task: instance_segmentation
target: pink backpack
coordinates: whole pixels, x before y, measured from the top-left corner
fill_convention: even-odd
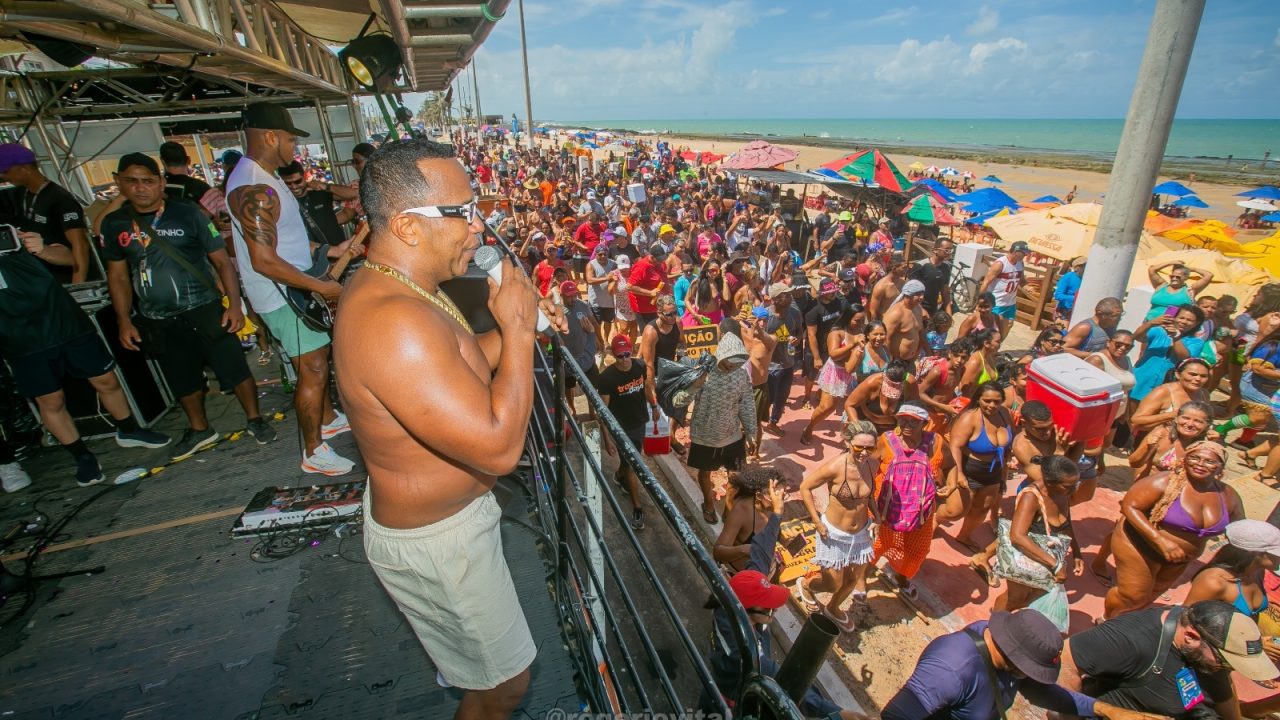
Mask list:
[[[921,528],[933,513],[936,496],[936,488],[934,474],[929,462],[936,434],[925,432],[920,448],[909,450],[903,446],[897,434],[891,431],[885,437],[894,455],[885,471],[878,502],[884,524],[894,531],[907,532]]]

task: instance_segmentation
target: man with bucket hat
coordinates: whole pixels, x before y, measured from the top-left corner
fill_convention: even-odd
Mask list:
[[[1052,622],[1035,610],[1025,609],[1013,612],[994,612],[988,621],[975,622],[959,631],[936,638],[924,649],[911,676],[882,712],[882,720],[995,720],[1003,718],[1019,693],[1034,706],[1080,716],[1128,720],[1155,717],[1113,706],[1057,685],[1064,640]]]

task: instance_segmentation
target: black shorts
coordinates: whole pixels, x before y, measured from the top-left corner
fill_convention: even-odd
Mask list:
[[[236,335],[223,328],[221,324],[223,309],[219,302],[213,302],[184,312],[173,318],[160,319],[138,318],[137,323],[142,339],[142,349],[158,363],[175,397],[181,398],[204,390],[206,385],[204,368],[207,364],[213,369],[221,390],[226,393],[251,376],[242,348]]]
[[[709,471],[723,468],[729,471],[738,471],[745,461],[745,437],[740,439],[726,446],[717,448],[691,443],[688,455],[687,464],[694,469]]]
[[[812,352],[806,348],[800,362],[803,377],[811,381],[817,379],[820,369],[813,366],[814,358]]]
[[[63,378],[67,376],[84,379],[96,377],[112,371],[115,366],[115,361],[104,341],[97,333],[90,333],[67,341],[51,348],[10,359],[10,365],[18,392],[25,397],[34,398],[53,393],[61,389]]]
[[[594,386],[598,385],[599,373],[594,361],[582,368],[589,382]],[[574,373],[570,372],[565,372],[565,386],[566,390],[574,388],[579,384]]]
[[[645,427],[643,425],[636,427],[623,427],[626,436],[631,442],[635,448],[639,453],[643,454],[644,448]]]
[[[603,307],[592,305],[591,308],[593,315],[597,322],[614,322],[616,315],[616,311],[615,307]]]
[[[997,461],[994,466],[992,461],[970,457],[965,460],[963,469],[967,485],[970,490],[975,492],[995,486],[1001,485],[1003,480],[1003,465]]]

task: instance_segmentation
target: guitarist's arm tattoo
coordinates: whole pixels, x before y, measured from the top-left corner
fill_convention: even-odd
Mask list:
[[[278,241],[278,232],[277,228],[281,211],[279,199],[274,191],[266,185],[241,186],[233,191],[228,199],[229,210],[239,223],[245,240],[275,248]]]

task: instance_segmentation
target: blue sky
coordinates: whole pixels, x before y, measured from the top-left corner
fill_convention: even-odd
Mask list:
[[[979,2],[918,0],[891,7],[851,1],[783,2],[776,0],[525,0],[535,120],[685,118],[834,118],[970,117],[981,118],[1121,118],[1125,113],[1154,8],[1154,0],[1020,0]],[[1190,118],[1280,118],[1280,3],[1275,0],[1208,0],[1177,117]],[[484,112],[525,115],[515,1],[476,56]]]

